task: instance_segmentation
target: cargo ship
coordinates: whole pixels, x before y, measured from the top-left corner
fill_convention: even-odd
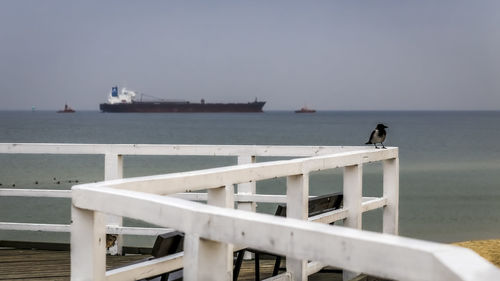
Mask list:
[[[111,93],[109,94],[108,103],[100,103],[100,111],[105,112],[123,113],[130,112],[155,113],[186,113],[209,112],[263,112],[262,109],[266,102],[256,100],[252,102],[242,103],[208,103],[203,99],[198,103],[181,100],[168,100],[160,99],[153,101],[142,101],[143,96],[141,94],[141,99],[138,101],[134,100],[137,94],[133,91],[122,88],[120,92],[117,87],[112,87]]]

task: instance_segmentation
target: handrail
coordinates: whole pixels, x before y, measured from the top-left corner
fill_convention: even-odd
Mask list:
[[[79,230],[83,230],[85,225],[89,226],[89,210],[108,213],[135,218],[156,224],[175,228],[186,233],[187,239],[202,238],[220,243],[243,244],[253,248],[285,255],[290,258],[311,260],[352,271],[361,272],[375,276],[400,280],[493,280],[500,276],[500,270],[470,250],[454,246],[422,241],[346,228],[313,223],[292,219],[252,213],[206,205],[175,198],[140,192],[107,187],[105,183],[75,186],[73,199],[75,224]],[[75,268],[71,275],[74,280],[90,270],[96,280],[104,280],[104,265],[93,262],[94,268]],[[200,263],[210,263],[210,260],[197,259],[197,262],[184,260],[185,276],[196,278],[187,280],[198,280],[195,273],[199,271]],[[78,251],[72,252],[72,262],[81,257],[97,259],[99,243],[95,243],[86,246],[93,246],[95,251],[93,256]],[[84,249],[78,238],[84,235],[97,237],[98,229],[87,229],[86,233],[76,233],[73,242],[77,249]],[[226,273],[224,268],[212,267],[211,275],[222,276]],[[187,243],[185,252],[195,251],[196,243]],[[184,254],[184,259],[196,259],[196,257]],[[117,204],[107,204],[110,200]]]
[[[64,143],[0,143],[0,153],[23,154],[104,154],[131,155],[161,155],[202,156],[242,156],[240,155],[255,156],[286,157],[307,157],[311,156],[358,150],[360,146],[312,146],[262,145],[190,145],[168,144],[86,144]]]
[[[73,188],[73,202],[86,199],[80,198],[79,188],[87,189],[110,190],[118,189],[129,192],[135,196],[146,196],[151,194],[164,195],[207,189],[207,203],[232,209],[234,202],[233,185],[280,177],[287,177],[287,216],[307,221],[307,199],[309,195],[309,172],[344,167],[344,209],[337,211],[313,219],[327,223],[343,218],[346,226],[361,229],[361,214],[365,211],[377,208],[384,208],[384,232],[397,234],[398,230],[397,220],[398,188],[398,151],[396,147],[383,150],[360,148],[358,150],[314,157],[258,163],[162,175],[113,180],[97,183],[80,185]],[[384,161],[384,196],[379,200],[372,198],[362,199],[362,163]],[[92,241],[97,241],[100,227],[96,229],[93,222],[73,226],[72,231],[72,247],[75,257],[91,259],[92,268],[100,267],[99,248],[93,249],[96,253],[89,256],[87,247],[82,246],[80,240],[88,240],[91,236]],[[306,259],[299,259],[292,255],[287,258],[287,267],[298,280],[306,280],[307,276],[319,268],[321,263],[316,263],[310,266]],[[206,241],[195,237],[193,243],[200,245],[187,252],[188,259],[200,259],[199,256],[212,256],[216,253],[232,253],[233,246],[222,243],[215,247],[215,251],[204,249]],[[187,280],[202,280],[209,277],[200,272],[210,271],[210,265],[197,269],[194,277],[185,276]],[[78,207],[87,208],[74,203],[73,213],[75,222],[81,214],[85,220],[93,220],[94,216],[89,217],[79,212]],[[188,219],[181,214],[177,218],[190,225],[196,224],[193,217]],[[104,211],[114,214],[122,214],[120,206],[113,204],[117,209]],[[90,227],[95,231],[89,236],[88,231],[83,237],[81,232]],[[222,273],[216,277],[210,276],[214,280],[224,279],[227,273]],[[76,268],[73,277],[87,274]],[[345,278],[356,276],[354,272],[344,271]],[[230,258],[223,258],[217,262],[224,263]],[[187,230],[187,236],[197,235]],[[154,268],[142,269],[142,272],[148,272]],[[105,202],[95,201],[99,205]]]
[[[382,151],[371,149],[361,150],[353,152],[345,152],[329,155],[310,157],[310,158],[274,161],[254,164],[249,164],[208,169],[186,172],[174,173],[162,175],[149,176],[121,179],[106,181],[105,186],[130,190],[135,190],[150,193],[166,195],[182,192],[189,192],[224,186],[228,184],[238,184],[253,181],[257,181],[293,175],[307,174],[311,172],[337,168],[396,158],[398,154],[397,148],[390,148]],[[164,188],[168,185],[168,189]]]
[[[287,273],[283,275],[285,280],[307,280],[307,276],[326,265],[344,268],[344,280],[349,279],[361,272],[384,278],[411,280],[492,280],[500,275],[498,269],[471,251],[457,247],[399,237],[386,234],[398,234],[399,165],[397,148],[375,150],[367,147],[293,146],[184,145],[130,144],[54,144],[32,143],[0,143],[0,154],[105,154],[105,182],[74,186],[73,191],[0,189],[0,196],[72,197],[72,225],[39,225],[47,231],[52,227],[58,231],[71,231],[71,260],[79,265],[72,267],[72,280],[133,280],[133,274],[140,272],[141,276],[168,269],[185,267],[185,280],[203,280],[209,277],[214,280],[226,280],[232,255],[233,243],[273,252],[287,256]],[[121,270],[105,273],[105,233],[130,234],[159,231],[167,231],[172,228],[183,231],[186,235],[185,254],[167,258],[143,265],[134,265],[134,271]],[[230,156],[238,157],[238,166],[225,167],[155,176],[122,179],[123,155],[175,155]],[[307,199],[309,195],[309,173],[316,171],[344,167],[344,208],[310,218],[310,220],[326,223],[341,219],[348,228],[323,225],[307,221]],[[383,162],[383,197],[362,197],[362,164],[377,161]],[[235,201],[241,201],[242,209],[255,211],[255,202],[287,202],[288,219],[232,209]],[[126,228],[119,225],[106,225],[101,213],[130,217],[166,227],[161,229]],[[287,177],[287,195],[271,195],[255,194],[255,182],[276,177]],[[383,234],[361,231],[361,217],[363,212],[383,208]],[[308,158],[255,163],[255,156],[302,157]],[[10,223],[6,229],[29,228],[25,225]],[[206,200],[208,205],[187,201],[181,198]],[[189,193],[202,189],[209,189],[206,194]],[[241,184],[236,195],[233,190],[233,184]]]

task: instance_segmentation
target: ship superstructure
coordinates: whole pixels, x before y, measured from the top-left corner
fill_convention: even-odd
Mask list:
[[[112,87],[111,93],[109,95],[108,100],[109,104],[126,103],[132,103],[136,95],[137,94],[133,91],[125,89],[127,88],[122,88],[120,93],[117,86],[113,87]]]

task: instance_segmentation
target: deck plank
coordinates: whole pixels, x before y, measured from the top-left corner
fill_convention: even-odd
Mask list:
[[[25,250],[9,249],[0,249],[0,280],[69,280],[70,272],[70,253],[66,251]],[[109,269],[149,257],[144,255],[130,255],[126,256],[107,256],[107,268]]]
[[[44,280],[61,281],[65,281],[70,280],[70,253],[66,251],[30,250],[8,249],[0,248],[0,280],[14,280],[16,281],[25,280],[46,281]],[[113,268],[151,257],[147,255],[128,255],[124,256],[107,256],[107,270]],[[244,261],[241,268],[238,281],[250,281],[254,280],[254,261]],[[264,279],[271,276],[274,264],[274,260],[269,260],[261,259],[260,268],[261,274],[261,278]],[[330,276],[328,279],[313,277],[308,280],[340,280]]]

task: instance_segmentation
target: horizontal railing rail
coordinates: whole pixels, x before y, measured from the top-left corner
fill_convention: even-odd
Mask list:
[[[105,154],[128,155],[170,155],[193,156],[241,156],[245,155],[249,156],[278,157],[307,157],[317,155],[331,154],[340,152],[353,151],[359,150],[360,146],[293,146],[281,145],[277,146],[269,145],[189,145],[167,144],[86,144],[64,143],[0,143],[0,153],[21,154],[81,154],[92,155]]]

